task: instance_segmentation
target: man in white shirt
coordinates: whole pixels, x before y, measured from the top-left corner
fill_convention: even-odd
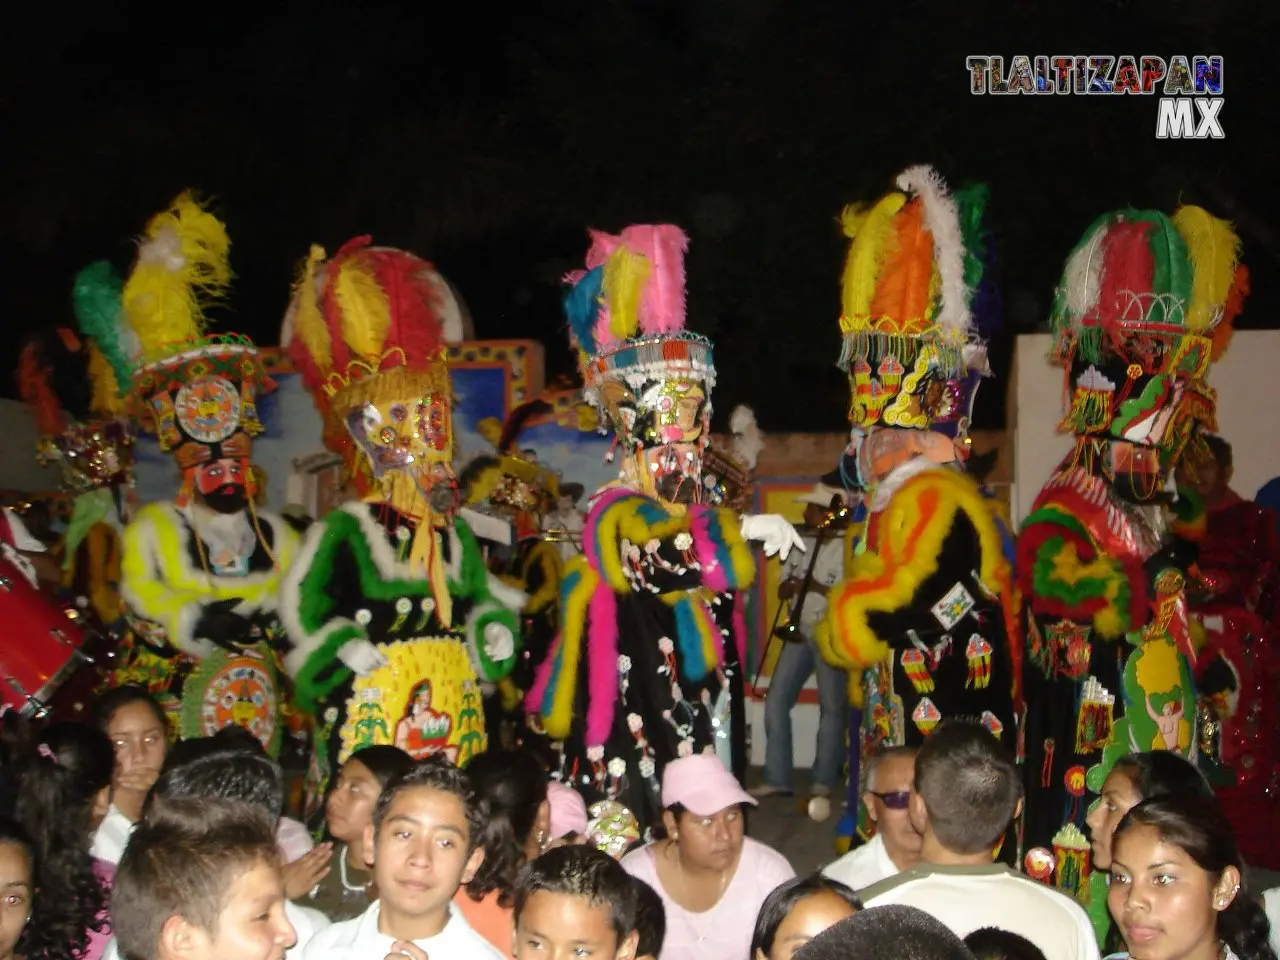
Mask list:
[[[828,592],[843,579],[844,532],[847,528],[846,498],[842,491],[819,483],[795,501],[805,504],[804,524],[819,534],[804,536],[805,552],[793,551],[782,570],[778,599],[792,601],[792,623],[796,629],[783,644],[770,678],[765,707],[766,758],[764,768],[764,784],[749,791],[756,797],[792,794],[794,769],[791,714],[809,677],[816,672],[819,692],[819,719],[813,777],[813,796],[828,797],[839,783],[845,760],[846,733],[848,726],[847,674],[825,662],[816,649],[814,634],[826,611]]]
[[[977,929],[992,926],[1018,934],[1035,944],[1049,960],[1098,960],[1099,953],[1090,921],[1081,906],[1069,896],[993,862],[993,855],[1021,806],[1021,781],[1013,758],[981,724],[952,720],[938,725],[918,751],[908,813],[922,837],[920,860],[910,868],[863,891],[866,908],[897,904],[916,907],[931,914],[962,938]]]
[[[867,768],[863,801],[875,826],[875,833],[871,840],[832,863],[821,872],[859,891],[890,877],[911,866],[919,859],[923,838],[912,823],[908,809],[911,789],[914,779],[916,748],[907,746],[893,746],[885,749],[871,758]]]

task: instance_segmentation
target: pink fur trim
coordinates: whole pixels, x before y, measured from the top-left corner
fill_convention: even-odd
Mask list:
[[[603,745],[608,738],[613,725],[615,706],[618,696],[617,667],[618,643],[617,600],[607,583],[601,582],[597,587],[589,604],[588,625],[584,641],[587,645],[588,667],[588,705],[584,738],[588,747]]]
[[[562,635],[557,633],[547,655],[536,671],[534,683],[523,699],[527,713],[538,715],[542,713],[544,708],[544,699],[551,677],[556,657],[560,650],[563,643]]]
[[[702,569],[703,585],[717,594],[728,592],[730,588],[729,572],[724,563],[730,559],[727,544],[721,557],[717,544],[710,531],[711,522],[718,516],[713,509],[703,507],[694,509],[691,516],[690,531],[694,541],[694,550]]]

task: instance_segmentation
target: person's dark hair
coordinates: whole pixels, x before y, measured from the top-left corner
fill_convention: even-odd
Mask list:
[[[106,691],[95,700],[92,713],[94,726],[105,732],[113,716],[119,709],[136,703],[145,704],[168,734],[169,728],[168,719],[162,707],[143,687],[135,685],[124,685]]]
[[[30,880],[27,892],[27,906],[32,907],[34,900],[36,877],[35,845],[29,835],[18,822],[8,816],[0,816],[0,845],[7,844],[18,848],[22,853],[27,863]],[[27,953],[27,931],[31,928],[29,919],[25,924],[14,951],[14,957],[25,957]]]
[[[467,849],[468,855],[478,848],[484,825],[479,807],[469,777],[438,753],[414,763],[401,773],[391,778],[384,786],[373,808],[372,821],[376,837],[394,800],[403,791],[418,788],[427,788],[456,796],[463,806],[469,830]]]
[[[78,723],[60,722],[46,729],[18,770],[19,786],[14,817],[35,843],[35,884],[38,891],[25,937],[25,956],[31,960],[71,960],[87,946],[89,930],[99,932],[107,928],[106,893],[94,870],[94,860],[90,854],[93,807],[100,793],[110,785],[114,766],[114,751],[108,737],[98,729]]]
[[[1164,750],[1125,755],[1114,762],[1112,770],[1121,772],[1129,777],[1138,796],[1144,799],[1170,794],[1186,793],[1212,799],[1214,795],[1212,788],[1196,766],[1176,753]]]
[[[144,816],[157,804],[166,804],[174,799],[210,799],[236,801],[253,805],[277,821],[284,810],[285,792],[281,767],[267,756],[254,738],[252,747],[236,738],[222,738],[215,736],[182,741],[183,751],[174,750],[167,758],[159,776],[148,796]]]
[[[346,762],[358,761],[369,771],[382,788],[392,779],[407,770],[414,762],[411,756],[400,748],[388,745],[375,745],[356,750],[348,758]]]
[[[499,906],[511,908],[519,872],[526,862],[526,845],[535,826],[540,808],[547,799],[547,776],[540,761],[531,753],[521,750],[500,750],[481,754],[472,760],[466,770],[480,808],[483,826],[478,845],[485,851],[485,857],[473,880],[467,886],[467,893],[474,901],[480,901],[493,890],[499,890]]]
[[[1198,866],[1216,879],[1227,867],[1234,867],[1240,874],[1240,887],[1230,904],[1217,915],[1217,936],[1241,960],[1278,960],[1269,943],[1270,926],[1265,912],[1248,888],[1245,867],[1231,827],[1215,798],[1182,793],[1159,796],[1144,800],[1128,811],[1117,824],[1112,841],[1113,856],[1122,835],[1136,827],[1144,826],[1155,830],[1163,842],[1178,847]]]
[[[632,883],[636,893],[636,908],[634,924],[638,934],[636,957],[659,957],[665,941],[666,926],[665,907],[661,897],[648,883],[632,876]]]
[[[946,849],[960,855],[970,855],[993,849],[1012,819],[1021,795],[1021,785],[1013,757],[989,731],[977,723],[952,720],[941,723],[919,748],[915,765],[915,788],[924,801],[933,834]]]
[[[977,960],[1046,960],[1043,951],[1030,941],[1016,933],[995,927],[984,927],[973,931],[964,938],[964,942]]]
[[[794,954],[795,960],[863,960],[867,957],[892,957],[896,960],[973,960],[973,955],[963,941],[939,920],[917,908],[903,905],[887,905],[862,911],[842,920],[805,944]]]
[[[538,891],[585,898],[591,906],[605,906],[609,908],[611,925],[620,943],[636,929],[637,891],[631,877],[612,857],[593,847],[585,845],[571,845],[553,849],[525,865],[518,879],[514,901],[514,918],[517,925],[530,898]]]
[[[809,896],[824,892],[829,892],[841,898],[856,911],[863,909],[861,902],[853,890],[840,881],[816,873],[802,877],[796,877],[776,887],[765,899],[756,918],[754,932],[748,958],[755,960],[758,951],[767,957],[770,953],[779,927],[799,902]]]
[[[1233,449],[1229,442],[1217,435],[1205,433],[1200,437],[1216,465],[1224,472],[1233,468]]]
[[[274,823],[260,807],[228,800],[184,798],[169,800],[157,806],[134,831],[118,866],[111,894],[112,927],[120,953],[127,960],[156,960],[162,926],[175,915],[205,930],[213,932],[238,880],[257,864],[278,864]]]

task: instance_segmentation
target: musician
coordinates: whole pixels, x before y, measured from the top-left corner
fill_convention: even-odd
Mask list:
[[[801,531],[807,552],[793,552],[783,565],[778,600],[791,602],[791,633],[786,637],[772,672],[765,708],[766,755],[763,784],[749,791],[753,796],[792,795],[793,755],[791,713],[807,680],[816,672],[819,692],[819,719],[813,775],[812,796],[828,797],[839,781],[845,757],[847,673],[823,661],[814,644],[815,629],[826,614],[828,591],[844,577],[844,533],[849,527],[846,495],[840,490],[819,483],[795,501],[805,505],[804,520],[807,529]]]

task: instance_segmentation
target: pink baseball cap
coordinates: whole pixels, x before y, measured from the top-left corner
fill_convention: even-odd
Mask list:
[[[711,816],[728,807],[745,803],[754,805],[758,802],[744,791],[736,779],[715,754],[704,753],[681,758],[667,764],[662,777],[662,806],[668,808],[678,803],[698,817]]]
[[[588,826],[588,816],[584,800],[578,792],[559,782],[553,781],[548,784],[547,798],[549,806],[549,832],[552,839],[558,839],[570,834],[586,834]]]

